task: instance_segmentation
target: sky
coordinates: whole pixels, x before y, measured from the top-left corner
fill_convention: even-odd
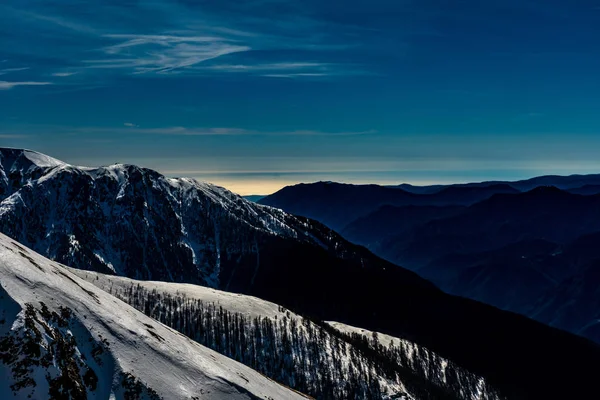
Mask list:
[[[216,183],[241,194],[269,194],[288,184],[326,180],[354,183],[423,184],[523,178],[545,174],[600,173],[600,1],[596,0],[418,0],[228,0],[3,0],[0,4],[0,146],[31,148],[76,165],[94,166],[125,163],[153,168],[169,176],[187,176]]]

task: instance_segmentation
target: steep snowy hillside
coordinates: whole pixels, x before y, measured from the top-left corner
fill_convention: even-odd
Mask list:
[[[79,270],[71,270],[75,274],[132,305],[139,310],[168,325],[198,342],[237,360],[281,383],[320,399],[343,399],[356,398],[377,400],[382,399],[496,399],[501,398],[481,378],[409,341],[396,339],[397,347],[390,349],[365,349],[362,342],[356,343],[353,338],[343,338],[323,323],[305,318],[275,304],[254,297],[220,291],[195,285],[141,281]]]
[[[247,367],[202,346],[143,314],[73,274],[70,269],[42,257],[0,234],[0,398],[31,398],[116,399],[301,399],[305,397],[279,385]]]
[[[497,398],[497,396],[483,378],[470,374],[460,373],[461,369],[450,361],[441,357],[425,348],[407,340],[328,320],[329,325],[353,342],[361,342],[366,347],[391,358],[398,359],[405,365],[414,370],[421,371],[428,381],[433,381],[444,387],[452,387],[456,396],[474,400],[478,399]],[[430,360],[427,364],[420,363],[419,360]]]

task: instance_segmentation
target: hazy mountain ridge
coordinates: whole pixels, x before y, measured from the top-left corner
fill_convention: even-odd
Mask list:
[[[497,194],[516,194],[520,192],[527,192],[539,187],[553,186],[559,189],[577,194],[597,194],[600,186],[600,174],[593,175],[549,176],[542,176],[520,181],[489,181],[485,182],[445,185],[417,186],[406,184],[391,186],[346,184],[334,182],[326,182],[304,183],[285,187],[277,192],[264,197],[259,203],[283,209],[288,212],[313,218],[339,231],[360,218],[375,212],[379,208],[385,206],[403,207],[408,206],[470,206],[488,199]]]
[[[434,193],[447,188],[462,188],[460,187],[481,188],[490,187],[498,185],[508,185],[520,191],[528,191],[539,186],[553,186],[565,190],[577,189],[587,185],[600,185],[600,174],[574,174],[572,175],[546,175],[515,181],[490,181],[463,183],[443,185],[439,185],[419,186],[407,184],[403,184],[390,187],[398,187],[410,192],[417,193]]]
[[[373,212],[382,206],[467,206],[488,198],[497,193],[514,193],[519,191],[507,184],[498,184],[478,188],[466,187],[445,187],[431,193],[427,192],[410,192],[397,187],[391,187],[375,185],[355,185],[332,182],[318,182],[310,184],[300,184],[286,187],[275,193],[261,199],[259,203],[283,209],[288,212],[315,219],[336,230],[341,231],[352,222]]]

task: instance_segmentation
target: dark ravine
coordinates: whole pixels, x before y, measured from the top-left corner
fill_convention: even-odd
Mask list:
[[[363,247],[353,245],[320,223],[249,202],[221,188],[187,179],[168,179],[153,171],[126,165],[92,169],[78,168],[47,159],[37,153],[2,149],[2,172],[0,176],[0,230],[42,254],[73,267],[114,273],[135,278],[198,283],[232,291],[254,295],[323,320],[334,320],[406,338],[427,347],[475,373],[484,376],[509,398],[583,398],[595,388],[595,373],[586,366],[600,363],[600,348],[588,340],[554,329],[520,316],[469,300],[448,295],[415,274],[378,258]]]

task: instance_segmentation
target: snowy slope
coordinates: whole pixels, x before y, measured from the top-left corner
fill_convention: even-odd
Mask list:
[[[46,399],[50,390],[69,390],[72,398],[82,391],[87,398],[106,399],[122,399],[136,391],[140,391],[143,399],[300,399],[305,397],[279,385],[247,367],[206,348],[148,317],[75,275],[72,271],[29,250],[0,233],[0,378],[0,398],[23,398]]]
[[[406,355],[405,363],[415,368],[415,364],[420,357],[428,360],[430,364],[434,366],[424,370],[429,380],[435,381],[439,381],[441,385],[450,385],[454,373],[451,370],[452,362],[440,356],[429,350],[410,341],[377,332],[373,332],[368,330],[333,321],[327,321],[328,324],[337,330],[349,336],[358,335],[367,339],[372,347],[380,346],[392,352],[396,352],[400,348]],[[470,381],[469,385],[465,385],[466,380],[455,389],[456,395],[473,400],[493,399],[497,396],[492,388],[488,386],[483,378],[472,375],[466,378]],[[472,390],[468,392],[464,391],[467,387]],[[455,369],[460,367],[453,366]]]
[[[377,374],[374,368],[370,368],[366,359],[359,360],[361,356],[357,351],[352,351],[351,345],[344,343],[342,352],[335,353],[334,346],[335,338],[314,323],[278,305],[255,297],[225,292],[195,285],[144,281],[140,281],[92,272],[72,269],[71,272],[123,300],[131,300],[142,287],[147,293],[155,290],[163,299],[167,296],[175,296],[188,302],[201,301],[208,307],[213,304],[216,308],[222,308],[230,313],[244,316],[249,321],[256,319],[264,321],[266,317],[276,324],[282,321],[286,321],[286,332],[291,337],[295,333],[302,337],[296,345],[307,347],[316,339],[311,339],[312,332],[319,332],[320,340],[318,344],[320,361],[311,361],[311,366],[303,371],[306,376],[307,382],[312,382],[315,378],[312,374],[323,374],[328,373],[333,375],[331,384],[343,388],[349,378],[349,368],[364,369],[375,375]],[[406,394],[396,398],[409,400],[415,399],[403,385],[401,379],[391,379],[380,374],[377,378],[383,391],[382,396],[386,399]],[[292,348],[289,353],[295,364],[302,364],[299,354],[306,349]],[[333,357],[337,357],[337,362],[342,361],[343,367],[341,376],[335,376]],[[276,346],[278,352],[285,352],[282,344],[278,342]],[[182,301],[178,301],[178,308],[186,308]],[[286,385],[290,385],[294,382],[284,378]],[[282,332],[278,331],[276,340],[280,340]],[[338,396],[333,398],[343,398],[347,395]],[[292,329],[291,319],[295,322]],[[320,369],[318,365],[322,365],[325,369]]]
[[[208,287],[190,284],[183,284],[155,281],[141,281],[123,277],[103,274],[95,272],[69,268],[70,271],[105,291],[121,297],[133,286],[141,286],[148,291],[155,290],[159,293],[167,293],[173,295],[180,295],[191,300],[197,299],[223,307],[232,312],[240,313],[252,318],[256,317],[281,318],[287,313],[278,305],[255,297],[213,289]],[[302,317],[287,311],[292,317],[298,319]]]
[[[269,318],[274,324],[287,320],[285,324],[287,336],[301,335],[301,340],[293,340],[294,344],[289,352],[295,364],[303,364],[300,355],[304,349],[299,347],[312,347],[318,339],[321,363],[313,362],[311,366],[301,372],[305,374],[308,383],[314,379],[313,374],[322,375],[331,374],[334,381],[333,385],[342,388],[351,380],[350,370],[367,370],[369,374],[376,376],[382,391],[378,398],[393,399],[413,399],[436,398],[423,394],[422,389],[404,385],[404,378],[414,379],[413,375],[386,374],[367,357],[350,341],[342,341],[330,331],[315,323],[278,305],[255,297],[225,292],[195,285],[135,280],[92,272],[73,269],[73,273],[108,292],[133,304],[141,310],[149,308],[139,300],[155,291],[154,299],[160,297],[164,301],[153,305],[154,310],[162,306],[167,298],[176,299],[176,308],[185,310],[181,314],[190,314],[186,306],[200,299],[207,309],[211,304],[233,314],[244,315],[248,320]],[[404,345],[406,362],[403,367],[426,374],[435,371],[436,377],[426,376],[432,386],[447,388],[451,385],[444,379],[438,379],[437,376],[445,376],[449,363],[434,353],[410,341],[379,334],[380,343],[388,347],[394,342],[397,350]],[[491,389],[484,393],[485,384],[484,380],[454,365],[452,371],[460,376],[463,387],[453,388],[447,398],[478,400],[499,398]],[[328,323],[343,333],[360,333],[371,338],[371,332],[334,322]],[[185,332],[187,323],[180,321],[172,323],[180,330]],[[293,381],[285,376],[279,376],[279,380],[286,385],[293,385]],[[335,363],[341,363],[342,376],[335,376]],[[349,393],[343,393],[331,398],[349,398]],[[285,353],[284,345],[278,343],[278,352]],[[302,390],[321,399],[316,393],[311,393],[311,388]],[[281,339],[283,332],[279,331],[277,340]],[[168,320],[175,321],[173,317],[167,317]],[[140,296],[141,291],[147,295]]]
[[[327,325],[328,324],[339,331],[350,335],[354,334],[358,334],[364,336],[368,338],[372,338],[374,332],[361,328],[352,326],[345,324],[333,321],[327,321]],[[380,333],[376,333],[378,338],[379,343],[384,346],[389,347],[392,345],[396,345],[401,342],[408,344],[412,344],[412,343],[403,339],[398,338],[388,335]]]

